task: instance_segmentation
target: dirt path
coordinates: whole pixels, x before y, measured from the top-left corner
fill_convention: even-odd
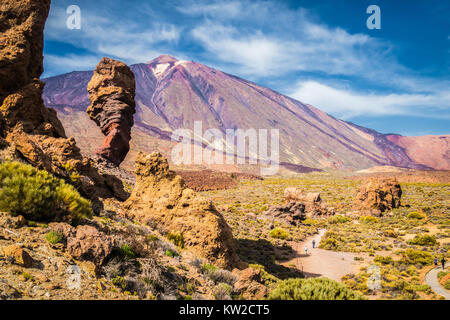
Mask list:
[[[432,268],[426,275],[425,280],[428,285],[430,285],[432,290],[436,293],[440,295],[445,297],[446,300],[450,300],[450,291],[443,288],[440,284],[438,280],[437,275],[442,269],[440,268]]]
[[[359,261],[355,261],[353,257],[358,256],[354,253],[342,252],[336,252],[317,248],[326,230],[322,229],[318,234],[307,238],[301,242],[292,242],[291,245],[296,254],[290,260],[283,263],[283,265],[295,265],[297,269],[302,270],[306,277],[317,277],[324,276],[337,281],[340,281],[342,276],[352,273],[358,273],[359,269],[362,265]],[[308,249],[308,255],[305,255],[304,249],[306,245]],[[312,241],[315,240],[316,248],[312,249]]]

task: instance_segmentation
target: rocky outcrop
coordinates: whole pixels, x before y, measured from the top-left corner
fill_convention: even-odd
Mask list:
[[[106,136],[101,147],[95,153],[118,166],[125,158],[130,148],[129,143],[131,139],[131,129],[134,123],[133,116],[135,112],[135,80],[133,72],[125,63],[107,58],[103,58],[97,66],[91,79],[87,87],[91,104],[87,109],[88,116],[100,127],[103,134]]]
[[[354,206],[365,213],[369,213],[373,215],[381,215],[381,213],[400,207],[402,191],[399,183],[395,178],[387,179],[380,179],[372,178],[361,185],[354,201]]]
[[[264,219],[281,222],[293,225],[298,225],[307,218],[311,218],[321,216],[331,215],[335,214],[334,208],[328,207],[323,203],[319,193],[305,193],[300,189],[293,187],[285,189],[284,194],[286,205],[274,206],[265,211],[262,216]]]
[[[238,258],[235,252],[235,246],[231,230],[221,214],[216,209],[209,199],[196,195],[194,191],[185,187],[182,178],[169,169],[168,161],[158,153],[147,155],[139,153],[136,158],[135,168],[136,176],[136,184],[129,199],[123,204],[128,218],[140,221],[157,229],[163,234],[172,233],[181,233],[184,240],[184,246],[199,255],[220,267],[229,269],[238,264]]]
[[[99,197],[109,197],[114,196],[124,200],[127,195],[123,190],[121,181],[111,176],[99,174],[88,159],[83,158],[73,139],[67,139],[64,129],[54,110],[46,108],[41,97],[44,85],[39,79],[43,69],[42,65],[43,31],[50,5],[50,0],[4,0],[0,5],[0,101],[0,143],[3,148],[9,149],[8,155],[25,161],[40,169],[44,169],[76,185],[84,195],[92,199]]]
[[[320,216],[333,215],[335,214],[335,209],[326,205],[321,198],[320,193],[311,192],[305,193],[299,188],[292,187],[285,189],[284,193],[286,204],[293,201],[295,202],[304,204],[306,217],[309,218]]]
[[[263,212],[262,217],[268,220],[281,222],[293,225],[299,225],[302,221],[306,219],[305,205],[299,202],[291,201],[287,205],[281,206],[274,206]]]
[[[0,101],[10,94],[29,84],[31,79],[39,78],[43,71],[43,32],[45,23],[50,7],[50,0],[2,0],[0,4]]]
[[[62,234],[65,240],[67,252],[75,259],[91,261],[97,266],[101,265],[106,257],[111,253],[114,246],[114,241],[112,237],[107,235],[93,227],[84,225],[74,228],[66,223],[51,223],[49,228]]]
[[[20,247],[19,245],[14,244],[12,245],[6,246],[2,248],[0,248],[0,254],[8,259],[14,260],[13,261],[13,262],[24,267],[28,268],[32,266],[33,264],[33,260],[32,258],[27,251]]]
[[[247,268],[243,270],[234,269],[233,273],[239,276],[239,280],[234,284],[234,290],[240,294],[244,300],[262,300],[267,297],[268,292],[268,288],[263,283],[260,270],[252,268]]]

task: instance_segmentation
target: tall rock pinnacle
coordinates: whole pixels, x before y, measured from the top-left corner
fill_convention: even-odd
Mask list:
[[[130,148],[129,143],[131,139],[131,129],[134,123],[133,116],[135,112],[135,78],[133,72],[125,63],[104,57],[97,66],[87,88],[89,93],[89,97],[91,104],[87,109],[88,116],[100,127],[102,132],[106,137],[101,146],[95,153],[118,166],[125,158]]]

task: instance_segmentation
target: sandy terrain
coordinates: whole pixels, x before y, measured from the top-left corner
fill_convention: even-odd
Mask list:
[[[306,277],[317,277],[324,276],[337,281],[340,281],[342,276],[352,273],[358,273],[362,263],[353,259],[358,255],[353,253],[345,252],[336,252],[317,248],[325,231],[323,228],[319,233],[301,242],[292,242],[291,244],[296,255],[289,260],[283,262],[283,265],[290,265],[294,264],[299,270],[302,270]],[[304,249],[306,245],[308,249],[308,255],[305,255]],[[312,241],[315,240],[316,248],[312,249]]]

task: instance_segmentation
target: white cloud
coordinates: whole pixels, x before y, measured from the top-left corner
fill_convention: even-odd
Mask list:
[[[154,58],[162,50],[155,50],[156,45],[159,47],[170,46],[178,42],[182,28],[169,23],[162,23],[149,18],[149,21],[136,21],[125,19],[119,22],[115,16],[111,16],[106,13],[102,16],[94,14],[92,10],[81,10],[81,30],[69,30],[66,26],[66,21],[67,15],[64,9],[59,7],[52,7],[51,13],[47,22],[45,33],[46,39],[50,40],[61,41],[86,50],[95,54],[101,55],[105,55],[122,60],[128,63],[136,63],[145,62]],[[76,66],[76,61],[71,62]]]
[[[446,91],[427,94],[366,94],[345,89],[336,88],[314,81],[307,81],[298,84],[298,88],[289,95],[301,101],[312,105],[327,112],[344,119],[350,119],[357,116],[407,115],[416,116],[438,118],[450,118],[448,111],[450,108],[450,92]]]

